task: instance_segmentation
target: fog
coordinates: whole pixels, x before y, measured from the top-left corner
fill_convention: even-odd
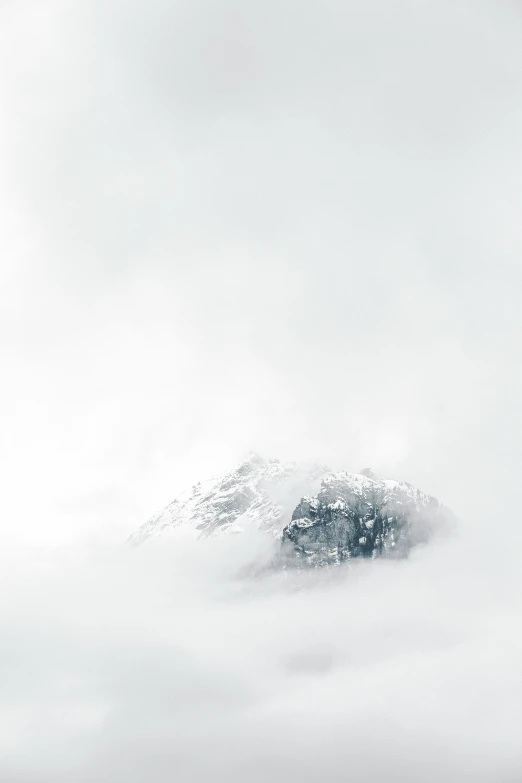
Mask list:
[[[522,471],[521,287],[522,283],[522,10],[517,0],[245,0],[5,0],[0,5],[0,471],[2,482],[0,605],[0,779],[9,783],[200,781],[509,781],[520,780],[521,675],[519,477]],[[235,465],[250,448],[268,457],[315,462],[353,471],[371,464],[379,474],[409,481],[453,508],[461,523],[456,533],[417,550],[407,562],[376,562],[301,578],[249,568],[269,556],[267,540],[249,536],[193,543],[182,540],[131,552],[122,545],[128,535],[189,485]]]
[[[1,566],[1,779],[9,782],[114,781],[285,781],[511,781],[520,780],[522,707],[520,609],[520,581],[513,568],[514,559],[504,547],[460,534],[419,549],[406,561],[375,561],[309,574],[267,571],[254,578],[240,575],[248,565],[264,563],[271,553],[266,541],[248,535],[93,553],[36,554]]]

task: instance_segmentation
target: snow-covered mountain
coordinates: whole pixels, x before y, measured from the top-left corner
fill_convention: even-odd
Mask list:
[[[316,566],[338,563],[353,557],[403,556],[416,544],[427,540],[434,529],[442,528],[451,517],[451,513],[435,499],[404,482],[377,479],[371,470],[366,470],[359,474],[332,471],[323,465],[310,466],[264,459],[256,454],[252,454],[233,471],[197,484],[181,495],[134,533],[129,540],[131,544],[139,544],[152,537],[182,532],[201,537],[224,533],[235,533],[251,528],[264,531],[280,540],[282,559],[288,563]]]
[[[177,530],[191,532],[197,536],[206,536],[226,532],[239,532],[252,525],[279,538],[300,497],[317,492],[320,488],[321,479],[331,471],[325,466],[314,465],[310,466],[293,463],[282,463],[275,459],[264,459],[256,454],[252,454],[235,469],[195,485],[172,502],[162,511],[148,521],[131,536],[130,543],[138,544],[153,536],[168,534]]]

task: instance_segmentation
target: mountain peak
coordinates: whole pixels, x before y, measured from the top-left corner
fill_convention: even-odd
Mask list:
[[[150,538],[183,530],[197,537],[205,537],[221,533],[236,533],[253,528],[270,534],[281,541],[283,549],[292,562],[315,566],[341,562],[352,557],[374,557],[378,555],[405,555],[413,545],[426,540],[434,527],[444,522],[446,511],[436,499],[416,489],[410,484],[389,479],[380,480],[372,469],[366,468],[359,473],[334,472],[322,465],[307,465],[264,458],[255,452],[250,452],[235,469],[194,485],[147,522],[130,539],[130,543],[139,544]]]
[[[264,465],[269,461],[262,456],[257,452],[252,450],[247,453],[245,458],[241,464]]]
[[[239,532],[249,527],[258,528],[279,537],[285,524],[290,518],[297,499],[302,496],[319,490],[321,480],[329,471],[327,467],[300,465],[293,462],[283,463],[274,458],[266,459],[255,452],[250,452],[235,469],[194,485],[191,490],[183,493],[158,514],[154,516],[130,537],[130,543],[138,544],[153,536],[168,534],[180,529],[191,532],[198,536],[206,536],[223,532]]]

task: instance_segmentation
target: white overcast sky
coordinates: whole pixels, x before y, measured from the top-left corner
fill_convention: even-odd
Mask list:
[[[2,535],[6,541],[59,544],[88,539],[117,541],[193,481],[232,463],[250,449],[281,458],[315,460],[356,471],[367,464],[415,483],[467,515],[497,513],[500,502],[517,502],[522,463],[521,368],[522,204],[522,4],[514,0],[299,0],[169,0],[78,0],[74,2],[4,0],[0,4],[0,294]]]

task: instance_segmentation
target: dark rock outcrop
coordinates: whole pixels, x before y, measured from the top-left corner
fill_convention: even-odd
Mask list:
[[[378,556],[403,557],[417,544],[427,541],[434,527],[440,527],[449,517],[449,513],[436,499],[417,490],[409,484],[390,480],[378,481],[371,471],[367,470],[360,474],[334,473],[324,478],[318,496],[303,498],[294,511],[291,522],[283,529],[282,550],[288,564],[318,567],[340,563],[355,557],[374,558]]]

